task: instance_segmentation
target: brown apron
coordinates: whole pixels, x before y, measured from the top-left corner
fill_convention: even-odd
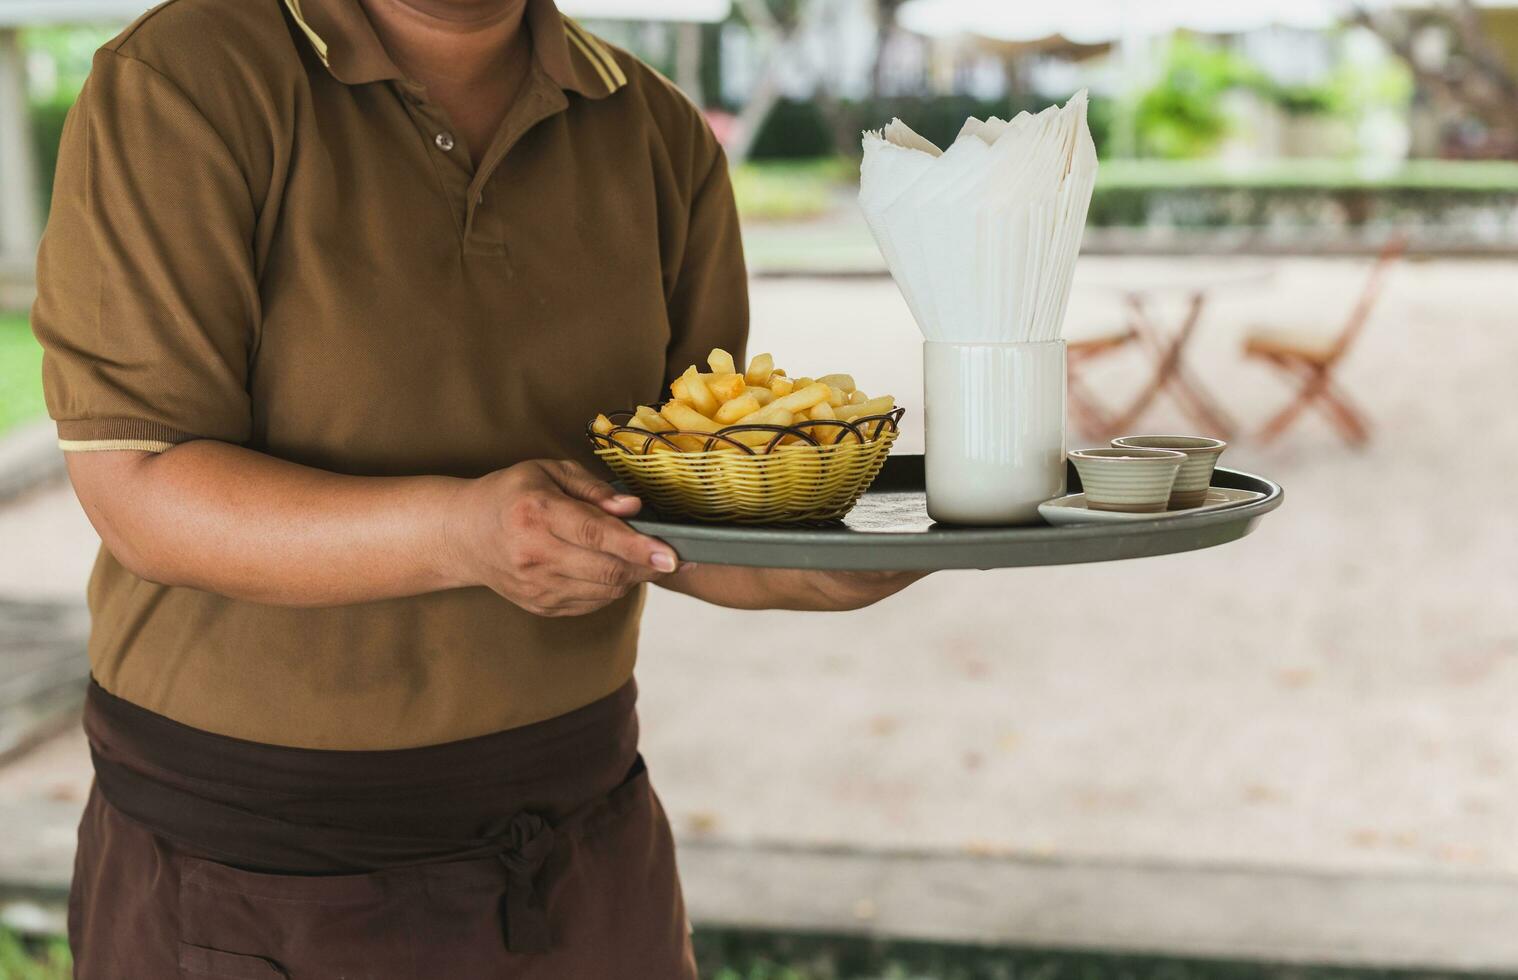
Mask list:
[[[121,700],[92,684],[84,716],[97,776],[82,822],[68,917],[78,980],[162,980],[166,978],[414,980],[449,978],[682,980],[696,975],[668,825],[637,751],[636,690],[631,681],[615,693],[567,715],[506,732],[436,746],[390,751],[330,751],[263,745],[193,729]]]

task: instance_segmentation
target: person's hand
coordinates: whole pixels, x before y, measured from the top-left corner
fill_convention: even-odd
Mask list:
[[[465,583],[487,586],[526,611],[541,616],[573,616],[592,612],[618,599],[641,583],[654,581],[675,570],[679,561],[670,546],[636,532],[620,519],[634,516],[641,506],[638,498],[621,494],[577,463],[560,460],[531,460],[465,483],[459,490],[448,523],[444,551]]]

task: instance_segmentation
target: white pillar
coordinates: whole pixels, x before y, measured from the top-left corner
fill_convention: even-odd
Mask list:
[[[17,28],[0,26],[0,269],[30,271],[40,232],[32,136],[27,105],[24,58]]]
[[[702,33],[700,23],[682,22],[675,25],[675,82],[697,106],[705,106],[705,97],[702,91],[701,78]]]

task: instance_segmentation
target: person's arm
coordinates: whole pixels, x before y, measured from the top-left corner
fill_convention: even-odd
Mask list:
[[[536,615],[559,616],[588,613],[674,568],[673,551],[616,519],[637,513],[637,499],[621,496],[576,463],[532,460],[474,480],[439,477],[357,477],[329,473],[219,442],[198,439],[159,453],[116,451],[69,454],[69,472],[79,499],[107,549],[127,568],[147,580],[278,605],[324,606],[393,598],[464,586],[484,585]]]
[[[677,574],[660,579],[656,585],[723,607],[749,610],[778,609],[802,611],[845,611],[863,608],[899,592],[925,576],[928,572],[848,572],[757,568],[685,563]]]
[[[64,128],[50,221],[40,253],[33,328],[44,349],[44,387],[77,494],[109,552],[145,579],[261,602],[310,606],[377,600],[460,586],[484,585],[537,614],[588,613],[674,566],[673,552],[618,521],[638,508],[572,462],[526,462],[479,479],[354,477],[312,469],[243,448],[254,430],[247,374],[261,319],[254,246],[257,217],[269,180],[267,163],[232,139],[179,84],[132,56],[106,48],[96,56],[93,71]]]

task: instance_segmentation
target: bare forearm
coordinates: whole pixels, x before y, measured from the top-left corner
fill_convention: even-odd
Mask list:
[[[225,443],[196,440],[157,454],[133,454],[108,470],[76,465],[71,456],[71,474],[91,519],[107,547],[133,571],[149,579],[266,603],[301,606],[335,605],[417,594],[465,584],[450,566],[445,545],[449,501],[467,481],[440,477],[371,478],[347,476],[305,467]],[[90,506],[110,495],[111,506]]]
[[[790,569],[775,569],[700,564],[689,566],[657,583],[666,588],[724,607],[749,610],[776,609],[803,611],[843,611],[862,608],[897,592],[923,577],[925,573],[909,572],[851,573]]]

